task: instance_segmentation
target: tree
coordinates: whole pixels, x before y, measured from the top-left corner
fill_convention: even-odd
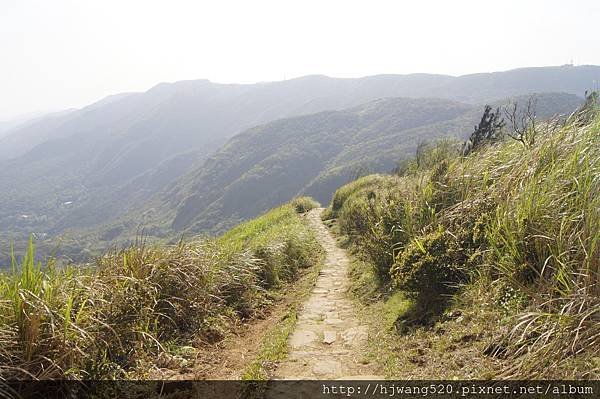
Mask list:
[[[498,107],[494,113],[491,106],[485,105],[484,111],[480,123],[474,127],[474,131],[469,138],[463,145],[462,154],[467,155],[483,146],[485,143],[497,141],[501,136],[501,132],[505,125],[505,121],[500,116],[500,110]]]
[[[537,99],[533,96],[528,99],[525,109],[519,109],[517,102],[510,102],[508,106],[504,107],[504,111],[506,118],[509,122],[511,131],[506,134],[513,139],[520,142],[526,147],[534,145],[537,131],[536,118],[536,113]]]

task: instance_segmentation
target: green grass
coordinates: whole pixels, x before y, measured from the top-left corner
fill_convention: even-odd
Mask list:
[[[292,200],[291,204],[295,209],[299,213],[304,213],[316,208],[320,207],[319,203],[310,197],[302,196],[304,197],[298,197]]]
[[[331,205],[326,211],[323,217],[326,219],[337,218],[342,207],[349,198],[367,189],[373,189],[374,187],[378,187],[390,181],[389,177],[384,175],[370,175],[359,178],[352,182],[343,186],[335,191]]]
[[[218,243],[229,250],[238,251],[249,250],[261,260],[261,269],[259,274],[266,288],[276,287],[282,282],[294,281],[299,270],[314,264],[315,254],[319,254],[320,246],[316,242],[311,231],[297,215],[296,206],[292,203],[274,209],[260,217],[237,226],[219,238]]]
[[[411,357],[392,342],[387,349],[407,355],[395,358],[397,373],[411,363],[419,377],[434,377],[440,370],[424,366],[430,352],[438,352],[431,359],[469,347],[473,350],[470,354],[481,366],[479,370],[448,360],[457,367],[464,367],[462,377],[561,378],[589,378],[600,375],[597,360],[600,354],[600,142],[600,121],[597,106],[592,105],[564,121],[553,121],[537,126],[535,145],[527,146],[508,139],[462,158],[445,141],[420,154],[422,167],[411,161],[394,176],[367,176],[338,189],[328,211],[328,217],[336,217],[340,233],[350,238],[351,247],[362,264],[354,278],[354,291],[369,304],[376,313],[379,327],[387,331],[388,308],[397,309],[396,324],[402,327],[393,334],[410,337],[426,347],[413,363],[405,360]],[[476,331],[476,339],[456,338],[458,342],[449,342],[435,331],[448,329],[461,336],[469,336],[468,329]],[[402,292],[401,298],[412,298],[418,312],[408,310],[395,295]],[[446,316],[455,310],[465,315],[458,323]],[[430,370],[432,375],[420,374],[423,370]]]
[[[55,378],[95,379],[114,378],[146,378],[150,366],[166,356],[179,353],[185,348],[217,342],[224,338],[232,328],[261,315],[272,305],[275,292],[282,289],[297,278],[303,269],[311,268],[320,262],[322,251],[311,230],[298,215],[293,205],[287,204],[241,225],[219,238],[183,241],[175,245],[148,245],[142,242],[125,249],[109,252],[98,258],[93,267],[72,267],[57,269],[51,261],[45,265],[34,261],[35,249],[32,242],[20,265],[14,259],[12,273],[0,275],[0,379]]]

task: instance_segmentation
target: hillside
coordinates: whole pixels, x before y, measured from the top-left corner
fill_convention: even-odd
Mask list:
[[[281,304],[292,326],[296,316],[292,309],[286,309],[299,280],[306,280],[311,288],[324,252],[301,214],[317,205],[309,199],[297,199],[233,229],[222,236],[210,239],[198,237],[167,246],[138,243],[121,251],[109,251],[97,259],[92,268],[78,267],[56,268],[53,262],[46,264],[36,263],[33,243],[20,263],[8,274],[0,273],[0,336],[2,343],[0,354],[0,379],[5,382],[20,379],[166,379],[170,373],[191,373],[190,380],[216,374],[224,365],[219,363],[222,353],[218,344],[247,332],[243,327],[268,317]],[[48,392],[33,392],[39,385],[26,384],[13,387],[25,397],[47,396]],[[41,386],[45,391],[53,387]]]
[[[217,84],[203,80],[161,84],[143,93],[125,93],[112,96],[82,109],[50,115],[27,123],[0,140],[0,219],[0,240],[6,243],[0,250],[1,258],[8,259],[10,241],[23,250],[30,234],[35,234],[45,255],[62,242],[58,253],[82,259],[97,249],[133,238],[138,227],[145,226],[147,234],[163,237],[182,230],[217,232],[286,200],[298,193],[307,193],[326,201],[333,189],[358,170],[388,170],[397,158],[411,151],[418,140],[444,134],[462,137],[475,121],[477,112],[453,119],[413,121],[410,128],[398,122],[403,139],[394,130],[394,118],[381,115],[381,127],[377,127],[377,111],[364,109],[369,118],[359,117],[364,125],[350,127],[348,137],[335,127],[354,123],[347,110],[377,99],[401,96],[419,98],[445,97],[450,102],[457,98],[474,102],[484,97],[487,102],[509,93],[524,94],[536,90],[551,91],[557,88],[580,95],[598,73],[600,67],[565,67],[527,68],[503,72],[456,77],[423,74],[403,75],[382,75],[353,79],[339,79],[316,75],[285,81],[249,85]],[[217,190],[197,202],[190,199],[203,197],[205,192],[189,190],[206,184],[205,161],[232,137],[248,128],[255,133],[267,128],[261,125],[279,119],[325,111],[346,110],[341,115],[324,114],[297,121],[309,125],[330,116],[331,137],[341,141],[331,144],[313,134],[307,151],[290,141],[288,154],[276,134],[267,134],[276,142],[264,144],[265,149],[273,150],[271,158],[263,150],[262,159],[246,160],[253,169],[244,176],[221,179],[222,173],[210,185]],[[272,194],[251,204],[234,200],[236,190],[251,193],[255,183]],[[222,151],[235,151],[236,138]],[[310,158],[314,163],[311,170],[301,170]],[[282,179],[285,183],[276,189],[272,186]],[[214,182],[231,185],[218,188]],[[283,128],[292,130],[297,128],[286,124]]]
[[[370,81],[336,79],[314,76],[289,81],[248,85],[225,85],[202,81],[188,81],[159,85],[144,93],[135,93],[113,96],[78,111],[42,119],[15,131],[0,142],[1,153],[0,185],[12,188],[0,198],[0,220],[7,231],[32,231],[53,233],[68,228],[86,227],[117,217],[131,206],[139,204],[140,198],[156,192],[167,182],[172,181],[206,158],[230,137],[248,127],[284,117],[330,109],[343,108],[391,94],[400,94],[424,80],[418,76],[398,76],[396,89],[375,80]],[[65,201],[70,203],[68,210],[63,207]],[[152,179],[159,174],[162,179]]]
[[[200,168],[186,176],[161,195],[162,209],[175,210],[172,226],[175,231],[187,230],[193,233],[209,231],[217,232],[299,195],[309,195],[323,203],[328,202],[336,188],[348,181],[351,176],[359,171],[386,172],[394,168],[400,159],[411,156],[419,142],[442,137],[451,137],[463,139],[480,117],[482,107],[463,104],[448,100],[392,98],[374,101],[348,110],[327,112],[281,120],[251,129],[233,138]],[[539,117],[572,112],[582,101],[574,95],[548,94],[538,96]]]
[[[562,123],[529,125],[529,133],[535,136],[535,142],[526,145],[506,137],[500,143],[487,145],[467,156],[460,156],[458,147],[443,141],[430,147],[397,175],[382,174],[363,177],[338,189],[324,218],[345,240],[355,258],[352,268],[353,294],[365,304],[364,318],[371,326],[373,355],[368,359],[379,362],[392,379],[597,379],[600,374],[598,359],[600,347],[600,293],[599,289],[600,191],[600,118],[597,104],[590,100],[588,106]]]
[[[470,103],[487,102],[529,93],[554,92],[565,92],[582,96],[585,91],[594,89],[594,81],[597,81],[599,70],[597,66],[589,65],[576,66],[568,65],[552,67],[521,68],[503,72],[481,73],[460,76],[432,90],[432,96],[443,98],[449,98]]]
[[[0,355],[0,379],[30,379],[212,379],[224,368],[229,368],[227,377],[255,380],[241,389],[261,390],[256,380],[279,378],[367,378],[400,380],[597,379],[600,374],[599,232],[600,112],[593,96],[571,117],[528,126],[535,139],[527,144],[502,136],[463,156],[456,142],[437,140],[395,173],[364,176],[337,189],[325,214],[311,198],[297,198],[215,238],[182,239],[175,245],[137,243],[123,250],[105,252],[91,268],[57,267],[34,262],[34,244],[10,274],[0,273],[0,336],[4,345]],[[12,384],[26,397],[42,385]],[[174,388],[190,391],[195,387],[186,384]]]
[[[197,163],[197,152],[183,153],[159,164],[151,171],[138,176],[126,185],[106,192],[98,190],[95,195],[88,193],[86,197],[94,207],[72,205],[66,186],[62,192],[63,200],[56,205],[55,215],[60,216],[64,227],[60,247],[52,232],[36,236],[42,254],[52,253],[78,260],[84,260],[117,243],[125,243],[134,240],[142,227],[144,234],[156,238],[171,239],[182,233],[220,233],[240,222],[249,219],[298,195],[310,195],[324,203],[328,202],[334,190],[357,173],[386,172],[394,168],[399,160],[413,153],[418,143],[440,137],[454,137],[462,140],[480,118],[482,107],[438,99],[387,98],[341,111],[330,111],[279,120],[252,128],[234,137],[204,163],[185,173],[190,164]],[[6,239],[16,239],[16,249],[22,250],[27,238],[26,234],[53,221],[47,215],[41,218],[24,211],[26,205],[31,206],[31,187],[4,202],[19,210],[5,221],[21,225],[22,237],[13,233]],[[538,94],[537,112],[541,118],[571,112],[583,101],[577,96],[565,94]],[[0,250],[6,262],[10,259],[7,246]],[[183,178],[173,181],[173,174],[183,174]],[[18,203],[19,194],[28,198]],[[517,102],[525,102],[527,97],[520,97]]]
[[[580,95],[596,80],[600,80],[600,67],[567,67],[528,68],[503,72],[456,77],[423,74],[403,75],[382,75],[352,79],[341,79],[315,75],[285,81],[244,85],[214,83],[204,80],[160,84],[144,93],[126,93],[112,96],[80,110],[47,117],[26,125],[0,140],[0,185],[12,188],[0,197],[0,221],[5,231],[55,234],[69,228],[88,227],[114,219],[139,204],[141,198],[150,196],[165,187],[165,182],[173,181],[199,165],[231,137],[245,129],[277,119],[329,110],[341,110],[383,97],[411,97],[442,98],[479,103],[521,94],[558,91]],[[153,175],[163,176],[158,180],[151,179]],[[62,205],[69,202],[68,210]]]

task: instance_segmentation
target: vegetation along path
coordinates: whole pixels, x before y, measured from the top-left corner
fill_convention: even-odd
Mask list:
[[[350,283],[348,276],[349,260],[344,250],[338,247],[334,238],[320,218],[323,207],[309,211],[307,219],[326,252],[325,264],[319,275],[315,287],[298,316],[298,323],[288,343],[289,351],[287,359],[280,364],[275,375],[275,379],[380,379],[384,377],[376,375],[376,366],[365,361],[364,357],[368,336],[368,326],[361,324],[356,315],[355,303],[347,296]]]

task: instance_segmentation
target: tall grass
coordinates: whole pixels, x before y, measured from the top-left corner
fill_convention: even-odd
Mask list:
[[[44,266],[36,261],[33,242],[19,265],[14,259],[12,273],[0,275],[0,379],[57,378],[87,379],[126,378],[143,378],[150,367],[175,343],[180,346],[199,346],[221,340],[235,325],[257,316],[271,303],[272,292],[292,281],[301,268],[307,268],[318,262],[321,250],[311,231],[296,213],[294,206],[287,204],[241,226],[219,238],[190,241],[171,246],[137,244],[129,248],[108,253],[98,259],[93,267],[70,267],[57,270],[51,262]]]
[[[600,117],[594,103],[566,119],[552,121],[537,127],[536,143],[529,147],[510,140],[485,148],[465,158],[448,149],[448,143],[441,143],[442,149],[430,149],[431,157],[421,153],[420,168],[415,161],[398,171],[399,176],[370,176],[338,189],[330,208],[331,215],[337,217],[341,231],[351,237],[354,245],[380,276],[380,283],[385,286],[390,284],[419,298],[426,296],[425,306],[434,306],[435,300],[450,294],[460,295],[460,286],[477,280],[489,284],[487,292],[501,292],[500,287],[510,287],[520,304],[512,309],[511,332],[499,338],[492,355],[513,359],[502,375],[510,377],[561,376],[587,376],[600,374],[600,370],[587,370],[574,364],[580,359],[595,359],[600,352]],[[498,315],[505,301],[497,297]]]
[[[292,205],[298,213],[304,213],[316,208],[320,207],[319,203],[310,197],[302,196],[304,197],[298,197],[294,198],[291,202]]]
[[[534,375],[540,361],[551,359],[549,367],[559,371],[562,360],[583,352],[600,354],[600,118],[585,126],[578,126],[572,123],[557,131],[528,153],[530,167],[514,176],[507,175],[498,182],[508,193],[509,200],[499,203],[492,222],[486,227],[489,246],[496,270],[530,299],[529,311],[521,315],[509,338],[510,348],[516,357],[526,352],[529,355],[517,362],[507,375]]]

